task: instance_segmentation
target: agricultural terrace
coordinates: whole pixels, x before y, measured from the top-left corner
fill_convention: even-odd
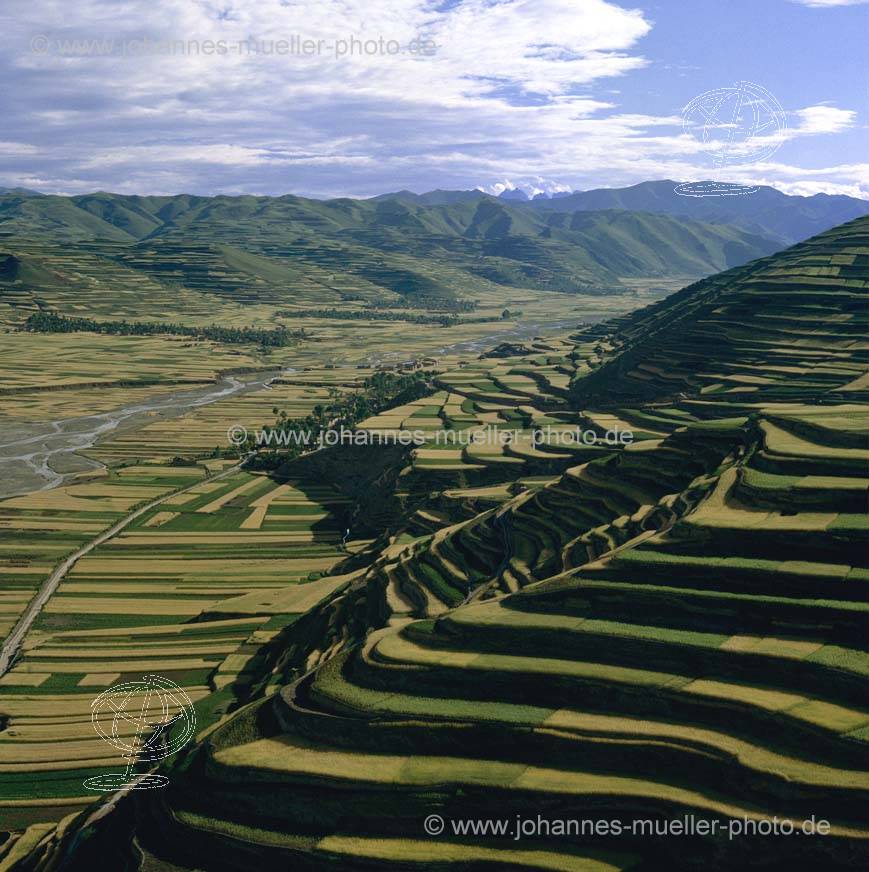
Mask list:
[[[434,478],[420,455],[400,479],[411,495],[415,480],[443,485],[362,573],[344,581],[331,616],[357,611],[379,595],[390,616],[373,631],[342,642],[339,627],[313,651],[320,668],[287,657],[285,673],[271,677],[272,694],[223,724],[208,738],[162,804],[149,804],[135,832],[146,857],[163,853],[165,832],[172,832],[172,860],[191,864],[220,839],[222,861],[249,870],[268,860],[306,863],[308,868],[422,867],[434,857],[455,869],[482,862],[518,869],[672,868],[685,849],[684,840],[646,838],[529,840],[425,838],[421,822],[431,812],[455,818],[672,818],[690,812],[700,817],[803,820],[815,814],[831,822],[824,839],[691,839],[691,854],[710,868],[734,868],[750,853],[828,868],[869,863],[869,775],[867,494],[866,292],[869,287],[869,220],[858,220],[769,259],[692,286],[673,302],[574,336],[574,372],[561,382],[563,363],[538,362],[550,387],[530,403],[524,375],[540,385],[529,362],[487,357],[440,376],[440,393],[365,423],[386,429],[448,417],[470,428],[527,406],[526,416],[574,414],[603,429],[624,422],[643,436],[629,447],[563,460],[565,468],[529,475],[529,464],[456,455]],[[497,468],[488,479],[470,465]]]

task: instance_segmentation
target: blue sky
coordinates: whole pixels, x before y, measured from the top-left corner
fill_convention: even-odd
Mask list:
[[[533,192],[627,185],[650,178],[718,179],[774,185],[790,193],[844,193],[869,198],[869,2],[863,0],[704,0],[621,3],[598,0],[184,0],[4,0],[0,12],[0,118],[0,186],[23,186],[47,192],[76,193],[100,189],[132,193],[235,193],[368,196],[391,190],[480,187],[495,192],[514,186]],[[682,108],[697,95],[745,80],[764,86],[782,106],[786,129],[774,131],[776,153],[756,162],[713,170],[696,128],[683,129]]]

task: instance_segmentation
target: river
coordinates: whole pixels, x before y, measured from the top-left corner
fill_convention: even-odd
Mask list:
[[[153,421],[154,414],[167,418],[180,416],[195,408],[213,403],[232,395],[260,389],[282,373],[274,371],[224,377],[214,384],[158,395],[140,402],[102,413],[41,423],[4,424],[0,438],[0,498],[56,487],[71,476],[83,471],[102,468],[102,463],[75,453],[91,447],[106,434],[135,429]]]
[[[237,393],[259,390],[280,374],[295,372],[291,367],[281,370],[226,377],[214,384],[155,396],[147,400],[107,412],[40,423],[19,423],[4,425],[0,439],[0,498],[56,487],[74,475],[87,470],[102,468],[102,463],[77,453],[94,445],[109,433],[115,434],[140,427],[152,421],[154,412],[162,417],[178,417],[195,408],[213,403]],[[540,334],[565,330],[578,324],[578,319],[528,323],[509,330],[503,330],[425,351],[426,356],[479,353],[502,342],[517,342]],[[397,363],[407,358],[407,351],[371,356],[366,361],[370,367],[382,363]]]

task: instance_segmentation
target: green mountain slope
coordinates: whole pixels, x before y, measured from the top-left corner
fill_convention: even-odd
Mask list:
[[[0,194],[0,233],[6,254],[27,259],[49,271],[66,266],[92,283],[100,282],[99,257],[145,275],[152,281],[176,283],[195,290],[235,295],[241,302],[252,299],[289,301],[294,297],[332,302],[345,294],[382,300],[473,297],[474,287],[520,287],[569,293],[625,291],[621,278],[704,275],[774,251],[779,244],[757,233],[663,215],[616,212],[537,213],[485,195],[435,198],[430,204],[399,197],[361,201],[345,199],[322,201],[293,197],[144,197],[99,193],[73,197]],[[238,268],[243,255],[248,266]]]
[[[606,396],[613,402],[700,392],[708,399],[764,397],[784,401],[813,389],[823,398],[830,392],[841,398],[863,394],[858,385],[843,385],[843,376],[850,372],[856,380],[869,358],[865,337],[869,324],[864,283],[869,262],[869,249],[865,244],[867,219],[859,219],[775,255],[700,282],[659,303],[625,318],[614,336],[615,348],[605,356],[606,364],[588,378],[576,383],[575,400],[579,403],[601,402]],[[827,343],[847,339],[834,363]]]
[[[669,179],[644,183],[625,188],[588,190],[553,199],[535,199],[526,204],[526,208],[536,211],[558,211],[619,209],[667,214],[692,218],[697,221],[732,224],[748,231],[794,243],[839,224],[869,213],[869,202],[842,195],[817,194],[810,197],[787,195],[771,187],[761,186],[757,192],[749,196],[692,198],[678,195],[673,191],[677,184]]]
[[[857,217],[869,214],[869,201],[843,195],[818,194],[811,196],[787,195],[771,187],[762,186],[751,196],[694,198],[677,195],[674,190],[677,183],[671,180],[645,182],[625,188],[610,188],[560,193],[554,196],[539,195],[530,199],[520,191],[506,191],[499,199],[515,208],[537,213],[544,212],[571,213],[582,211],[624,210],[665,214],[709,223],[734,225],[746,231],[791,244]],[[472,202],[489,196],[480,191],[436,191],[421,194],[405,191],[382,195],[377,200],[393,200],[408,204],[435,205]]]

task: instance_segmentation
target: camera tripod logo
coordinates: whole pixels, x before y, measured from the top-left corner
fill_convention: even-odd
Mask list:
[[[113,685],[92,702],[92,724],[98,735],[110,745],[120,751],[127,764],[123,772],[105,774],[85,779],[84,786],[90,790],[104,792],[126,789],[156,789],[168,784],[168,777],[153,773],[135,773],[137,765],[155,763],[172,755],[185,746],[195,735],[196,719],[193,705],[187,693],[178,685],[162,676],[146,675],[140,680]]]

